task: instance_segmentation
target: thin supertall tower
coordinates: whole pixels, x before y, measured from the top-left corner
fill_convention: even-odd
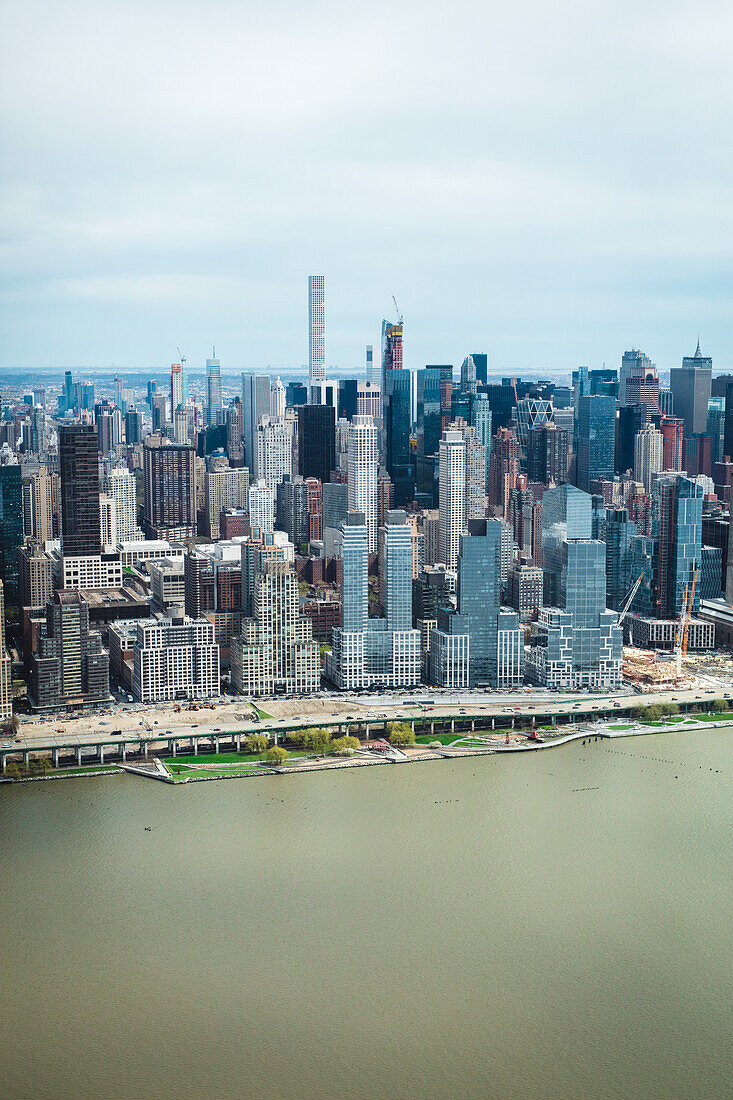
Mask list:
[[[325,364],[325,275],[309,275],[308,280],[308,311],[309,333],[309,380],[311,385],[325,380],[326,373]]]

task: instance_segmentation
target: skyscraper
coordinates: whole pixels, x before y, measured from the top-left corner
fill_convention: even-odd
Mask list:
[[[628,512],[626,508],[607,509],[603,535],[606,548],[606,594],[608,608],[620,609],[633,581],[632,572],[632,540],[637,534],[636,524],[630,521]]]
[[[256,466],[258,478],[263,479],[275,495],[278,486],[286,476],[292,476],[292,445],[289,432],[283,422],[272,422],[267,415],[261,421],[256,431]]]
[[[507,509],[510,492],[516,485],[516,480],[519,473],[519,445],[515,434],[510,428],[499,428],[493,437],[489,465],[487,489],[489,504],[498,507],[505,514]]]
[[[260,477],[257,465],[256,431],[262,417],[270,415],[270,376],[265,374],[242,373],[243,399],[243,433],[245,454],[244,459],[253,477]]]
[[[635,436],[634,478],[638,482],[643,483],[647,492],[651,490],[653,477],[663,469],[663,436],[661,432],[649,424]]]
[[[262,570],[254,579],[253,618],[243,621],[241,636],[232,640],[231,651],[232,684],[236,690],[249,695],[271,694],[275,691],[302,694],[314,692],[320,687],[319,645],[312,638],[311,620],[300,614],[298,578],[289,562],[270,560],[264,563]]]
[[[350,511],[363,513],[368,535],[368,552],[377,552],[377,484],[379,461],[377,430],[371,417],[358,415],[351,420],[348,430],[347,456],[348,506]]]
[[[473,356],[469,355],[464,358],[461,366],[460,385],[461,392],[467,394],[475,394],[477,389],[477,378],[476,365]]]
[[[528,435],[527,457],[528,461],[528,481],[559,485],[567,482],[568,458],[568,431],[552,423],[547,423],[531,428]]]
[[[670,372],[670,384],[674,397],[674,413],[684,421],[684,436],[689,437],[695,434],[705,433],[707,425],[708,402],[711,396],[712,358],[702,356],[699,340],[694,356],[682,358],[682,368],[672,368]]]
[[[106,474],[103,480],[104,492],[114,501],[115,509],[117,538],[120,542],[138,540],[141,534],[137,520],[136,484],[135,477],[130,470],[124,467],[115,467]]]
[[[104,703],[109,697],[109,654],[103,649],[100,634],[90,630],[89,606],[78,591],[56,591],[53,601],[46,607],[46,621],[39,630],[37,647],[30,657],[29,700],[33,709],[57,708],[68,705],[77,706],[81,703]]]
[[[24,531],[23,522],[23,495],[20,464],[14,462],[0,465],[0,580],[4,587],[6,605],[9,607],[18,604],[19,592],[18,552],[23,540]],[[0,659],[4,650],[0,649]]]
[[[438,554],[441,562],[452,570],[456,569],[460,545],[460,539],[466,523],[466,448],[462,433],[457,429],[448,429],[444,433],[439,445],[439,531]]]
[[[309,275],[308,280],[308,313],[309,335],[309,378],[311,385],[325,380],[326,374],[325,333],[325,277],[321,275]]]
[[[326,657],[326,677],[343,689],[355,689],[377,685],[388,687],[411,687],[420,682],[420,633],[412,628],[412,534],[404,511],[388,512],[382,535],[385,573],[385,619],[368,618],[368,532],[363,513],[350,511],[342,529],[343,601],[343,627],[333,629],[333,649]]]
[[[452,365],[429,365],[417,372],[417,431],[416,482],[418,491],[429,496],[435,505],[438,501],[438,458],[440,441],[445,424],[443,413],[443,397],[444,383],[448,383],[452,390]],[[450,401],[448,401],[448,423],[450,418]]]
[[[222,409],[222,392],[220,360],[215,357],[215,348],[212,348],[212,358],[206,359],[207,387],[207,402],[206,421],[208,426],[216,426],[219,422]]]
[[[171,418],[174,419],[175,412],[183,402],[183,386],[182,365],[180,362],[171,364]]]
[[[502,521],[495,519],[468,520],[467,531],[461,537],[458,564],[457,609],[443,608],[437,611],[437,628],[430,634],[430,657],[431,679],[440,686],[462,687],[482,685],[504,688],[518,687],[522,685],[524,657],[524,638],[517,613],[501,608],[501,555]]]
[[[154,539],[168,538],[180,541],[194,537],[196,533],[196,500],[195,455],[194,448],[184,444],[173,444],[154,435],[147,438],[143,446],[144,492],[144,526],[147,536]]]
[[[592,531],[592,503],[589,495],[571,486],[563,486],[545,491],[543,498],[543,564],[545,572],[545,588],[551,592],[551,599],[540,609],[538,621],[532,637],[526,665],[528,675],[532,681],[557,689],[586,687],[609,688],[619,685],[621,679],[622,631],[616,624],[617,615],[606,608],[606,548],[602,542],[589,537]]]
[[[317,478],[323,483],[330,481],[332,472],[336,467],[336,428],[335,409],[330,405],[308,404],[297,408],[298,426],[298,440],[299,472],[305,478],[312,477]]]
[[[12,717],[12,693],[11,670],[11,660],[6,647],[5,612],[4,588],[0,581],[0,722],[7,722]]]
[[[646,421],[650,419],[651,415],[659,410],[659,385],[656,366],[644,353],[636,349],[624,352],[619,379],[619,403],[621,407],[641,405],[645,408]]]
[[[663,441],[662,469],[666,471],[680,471],[682,467],[683,438],[684,424],[682,419],[673,417],[661,416],[660,421],[660,429]]]
[[[286,393],[285,388],[279,376],[271,386],[270,416],[273,421],[280,421],[285,418],[286,398]]]
[[[615,458],[615,419],[616,401],[614,397],[608,396],[579,396],[576,429],[576,485],[585,492],[589,492],[591,482],[601,478],[613,479]]]
[[[59,432],[59,465],[61,484],[62,547],[64,555],[85,555],[101,553],[100,530],[99,478],[97,435],[93,425],[61,425]]]
[[[383,420],[385,465],[394,485],[394,498],[397,505],[409,504],[414,497],[415,479],[410,442],[411,417],[411,373],[403,369],[403,326],[401,322],[394,324],[383,321],[382,382]]]

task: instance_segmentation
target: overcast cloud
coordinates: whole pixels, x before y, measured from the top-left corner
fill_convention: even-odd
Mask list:
[[[3,101],[0,206],[2,220],[2,366],[167,367],[180,344],[194,369],[215,342],[224,369],[306,363],[306,280],[310,272],[326,274],[327,361],[344,369],[362,366],[364,343],[378,344],[381,316],[393,316],[392,293],[404,314],[406,365],[459,361],[470,350],[487,350],[493,367],[517,372],[618,364],[625,346],[640,346],[666,369],[694,350],[697,333],[716,367],[733,366],[733,163],[732,142],[733,7],[723,2],[493,2],[335,4],[319,2],[40,3],[6,0],[0,68]]]

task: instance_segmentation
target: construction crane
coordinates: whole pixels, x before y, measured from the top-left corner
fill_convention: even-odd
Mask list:
[[[644,576],[643,571],[634,582],[623,602],[622,607],[617,618],[616,626],[622,626],[624,620],[628,613]]]
[[[186,362],[186,358],[183,354],[180,348],[181,347],[177,347],[177,351],[179,356],[179,360],[180,360],[182,367]]]
[[[682,656],[687,653],[688,630],[692,612],[697,579],[699,570],[696,566],[691,586],[685,585],[683,601],[683,610],[677,625],[675,644],[677,675],[681,675],[682,663]],[[688,597],[688,586],[689,588],[689,600]]]
[[[403,325],[403,316],[400,310],[394,294],[392,295],[394,304],[398,317],[398,324]]]
[[[682,656],[686,655],[687,651],[688,637],[688,632],[694,601],[695,592],[699,569],[696,566],[693,578],[689,601],[686,611],[682,633]]]

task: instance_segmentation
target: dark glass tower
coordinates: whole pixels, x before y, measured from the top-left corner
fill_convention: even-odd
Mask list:
[[[98,448],[97,431],[92,425],[63,425],[59,430],[59,461],[62,523],[62,549],[64,555],[88,555],[101,553]]]
[[[23,540],[23,520],[21,467],[18,463],[0,466],[0,579],[4,587],[6,607],[17,604],[19,592],[18,552]]]
[[[600,478],[613,478],[615,454],[615,425],[616,399],[611,396],[588,396],[578,397],[576,432],[576,481],[579,488],[589,493],[591,482]]]
[[[297,407],[298,427],[299,473],[305,478],[314,477],[325,483],[330,481],[332,472],[335,468],[335,410],[332,406],[310,404]]]

